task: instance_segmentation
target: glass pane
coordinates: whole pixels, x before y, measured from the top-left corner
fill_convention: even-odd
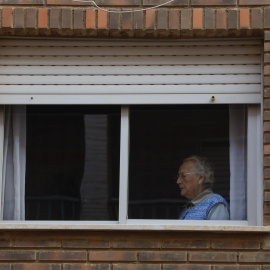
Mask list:
[[[179,215],[187,201],[186,197],[181,197],[179,187],[176,183],[176,177],[180,165],[184,159],[190,156],[195,155],[207,157],[214,167],[215,171],[215,180],[213,188],[214,192],[224,197],[230,205],[230,110],[229,105],[178,105],[176,106],[132,106],[130,110],[130,158],[129,181],[129,210],[128,217],[131,219],[178,219]],[[246,141],[242,136],[241,141]],[[233,128],[238,128],[236,124]],[[245,135],[245,130],[241,133]],[[242,127],[245,129],[245,123]]]
[[[118,220],[119,169],[120,143],[120,106],[27,106],[27,113],[26,184],[26,207],[26,220]]]

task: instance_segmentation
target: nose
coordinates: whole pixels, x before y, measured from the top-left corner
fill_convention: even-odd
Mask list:
[[[178,176],[176,183],[179,184],[182,182],[180,177]]]

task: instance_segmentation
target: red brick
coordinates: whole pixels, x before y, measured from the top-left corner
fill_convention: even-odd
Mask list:
[[[79,239],[71,239],[69,240],[64,240],[62,243],[63,247],[68,248],[109,248],[110,246],[110,245],[109,241],[100,239],[101,240],[97,240]]]
[[[264,97],[270,97],[270,88],[264,88]]]
[[[211,9],[205,9],[205,29],[210,30],[215,29],[215,10]]]
[[[265,226],[269,226],[270,224],[270,216],[264,215],[263,220],[263,225]]]
[[[262,9],[258,8],[252,8],[251,11],[251,28],[254,29],[262,29],[263,27],[263,14]]]
[[[239,262],[270,262],[270,253],[268,252],[241,252],[239,255]]]
[[[51,9],[50,12],[50,28],[53,29],[59,29],[60,27],[60,9]]]
[[[191,240],[182,239],[180,240],[167,240],[163,242],[162,247],[163,248],[184,249],[205,249],[210,247],[210,245],[209,241],[203,240],[196,240],[191,239]]]
[[[132,30],[132,13],[128,12],[130,13],[125,12],[127,13],[123,13],[122,16],[122,29],[125,30]]]
[[[265,54],[264,57],[264,63],[270,63],[270,54]]]
[[[231,252],[189,252],[189,261],[206,262],[236,262],[237,260],[237,253]]]
[[[98,15],[97,13],[98,18],[97,23],[97,28],[100,29],[107,29],[108,18],[107,17],[108,13],[104,11],[100,10],[98,10]]]
[[[224,9],[218,9],[216,12],[216,29],[219,30],[225,30],[226,28],[226,10]]]
[[[264,77],[264,86],[270,86],[270,77]]]
[[[264,201],[268,201],[266,202],[270,201],[270,192],[265,192],[264,195],[265,193],[264,197]],[[264,169],[264,175],[267,177],[269,177],[270,173],[270,169]]]
[[[55,250],[57,251],[40,251],[39,254],[39,260],[44,261],[86,261],[87,259],[87,252],[85,251],[61,251]]]
[[[33,240],[29,239],[15,239],[13,245],[15,247],[27,247],[31,248],[38,247],[61,247],[61,243],[59,240],[47,239],[37,239]]]
[[[258,265],[249,265],[251,266],[245,265],[241,265],[243,266],[237,265],[215,265],[217,266],[213,266],[213,270],[261,270],[260,266]]]
[[[47,28],[48,26],[48,9],[44,8],[39,8],[38,11],[38,28]]]
[[[174,264],[164,264],[163,266],[163,270],[211,270],[211,266],[207,265],[200,265],[184,264],[176,264],[178,265]]]
[[[73,23],[73,27],[75,30],[79,30],[84,29],[84,11],[80,9],[75,9],[73,14],[73,18],[74,22]]]
[[[67,8],[63,9],[62,10],[62,16],[61,21],[62,29],[71,29],[72,27],[71,18],[72,16],[71,9]]]
[[[270,41],[270,31],[264,31],[265,35],[265,40],[266,40]]]
[[[15,8],[14,13],[14,28],[24,28],[24,9],[22,8]]]
[[[264,51],[266,52],[270,52],[270,42],[264,42]],[[266,65],[265,69],[267,67]],[[265,71],[265,70],[264,69],[264,71]]]
[[[239,4],[240,6],[244,5],[242,6],[255,5],[257,6],[262,5],[269,5],[269,0],[239,0]]]
[[[89,260],[92,261],[110,261],[108,262],[115,261],[136,261],[137,259],[137,254],[136,252],[126,251],[90,251],[89,254]]]
[[[181,19],[180,28],[183,30],[189,30],[191,27],[191,10],[189,9],[183,9],[185,10],[181,10]]]
[[[11,28],[12,26],[12,18],[13,20],[12,12],[12,8],[3,8],[2,11],[2,27],[5,28]]]
[[[260,244],[259,241],[254,241],[249,239],[245,240],[237,240],[231,241],[231,239],[227,240],[225,239],[221,239],[223,240],[213,240],[211,244],[212,248],[215,249],[258,249],[260,248]]]
[[[264,145],[264,154],[270,154],[270,145]]]
[[[159,9],[157,12],[157,29],[162,30],[166,30],[167,28],[167,10],[163,9]]]
[[[193,29],[202,29],[203,27],[203,9],[193,9]]]
[[[9,264],[2,264],[1,262],[0,266],[0,270],[10,270],[11,269],[11,265]]]
[[[232,9],[228,10],[228,20],[227,18],[228,24],[228,29],[234,30],[238,28],[238,10],[236,9]]]
[[[26,9],[26,28],[32,28],[30,29],[36,28],[36,9],[34,8],[30,8]]]
[[[270,28],[270,8],[265,8],[264,11],[264,28]]]
[[[149,9],[151,10],[146,10],[146,21],[145,26],[146,30],[153,30],[155,27],[155,10],[153,9]]]
[[[61,270],[61,265],[59,264],[50,264],[32,263],[30,264],[28,263],[24,264],[14,264],[13,266],[13,270],[45,270]]]
[[[146,6],[154,6],[162,4],[168,1],[158,0],[143,0],[143,5]],[[188,0],[174,0],[174,1],[163,6],[187,6],[188,4]]]
[[[263,208],[263,213],[270,214],[270,204],[268,203],[264,203]]]
[[[270,143],[270,133],[265,133],[263,137],[264,137],[264,141],[263,139],[264,143]],[[266,166],[265,163],[264,165]]]
[[[264,75],[270,75],[270,65],[266,66],[264,68]],[[267,49],[267,51],[268,49],[270,53],[270,44]]]
[[[249,19],[250,10],[248,9],[240,9],[240,28],[243,29],[249,29],[250,27],[250,17]]]
[[[235,0],[191,0],[191,5],[194,6],[225,6],[236,5],[237,3],[237,1]]]
[[[44,0],[0,0],[0,5],[42,5],[44,4]]]
[[[30,251],[14,250],[0,250],[0,261],[7,261],[5,260],[12,261],[21,260],[28,261],[35,260],[36,258],[36,254],[34,251]]]
[[[1,239],[0,237],[0,247],[9,247],[10,245],[10,239]]]
[[[166,261],[186,261],[187,259],[187,254],[186,252],[182,252],[176,251],[178,252],[172,251],[167,251],[169,252],[163,251],[157,251],[153,252],[149,251],[141,251],[143,252],[139,252],[139,260],[142,261],[153,261],[157,262]]]
[[[270,100],[264,100],[264,106],[262,106],[266,109],[270,109]],[[267,88],[266,87],[266,89],[267,89]]]
[[[77,264],[63,264],[63,270],[108,270],[110,269],[110,265],[108,264],[81,264],[75,263]]]
[[[265,111],[264,114],[264,120],[270,120],[270,112],[269,111]],[[268,94],[270,97],[270,90],[268,87],[269,92],[268,90]],[[270,167],[270,164],[269,165]]]
[[[112,12],[110,14],[110,20],[109,22],[110,26],[109,28],[113,30],[115,30],[119,29],[119,23],[120,17],[120,13],[116,13]],[[110,11],[114,11],[116,10],[112,10]]]
[[[96,10],[94,9],[87,9],[86,12],[86,29],[95,29],[96,27]]]
[[[140,240],[136,240],[129,239],[125,240],[117,240],[112,243],[112,247],[115,248],[124,248],[122,249],[129,248],[146,248],[144,249],[151,248],[160,248],[160,244],[158,241]]]
[[[264,165],[266,166],[270,166],[270,157],[264,157]],[[270,181],[264,181],[264,188],[266,189],[270,189]],[[269,115],[270,117],[270,114]]]
[[[113,270],[161,270],[161,265],[155,264],[123,264],[114,264],[113,266]]]
[[[179,13],[180,15],[179,10],[175,9],[170,9],[168,14],[169,18],[169,30],[178,30],[179,28],[180,18]]]
[[[139,12],[135,12],[134,15],[134,30],[139,30],[143,29],[143,12],[141,11],[137,11]]]
[[[140,0],[117,0],[119,1],[111,0],[95,0],[96,4],[100,6],[127,6],[140,5]],[[47,5],[68,6],[89,6],[89,3],[85,2],[77,2],[70,0],[47,0]]]

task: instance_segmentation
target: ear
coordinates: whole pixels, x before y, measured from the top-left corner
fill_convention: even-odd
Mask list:
[[[198,183],[201,185],[204,183],[205,177],[204,175],[200,174],[199,177]]]

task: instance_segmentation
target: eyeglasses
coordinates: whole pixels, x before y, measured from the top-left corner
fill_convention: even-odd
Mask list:
[[[176,180],[180,179],[184,180],[185,179],[187,175],[198,174],[196,173],[184,173],[180,174],[177,174],[176,176]]]

